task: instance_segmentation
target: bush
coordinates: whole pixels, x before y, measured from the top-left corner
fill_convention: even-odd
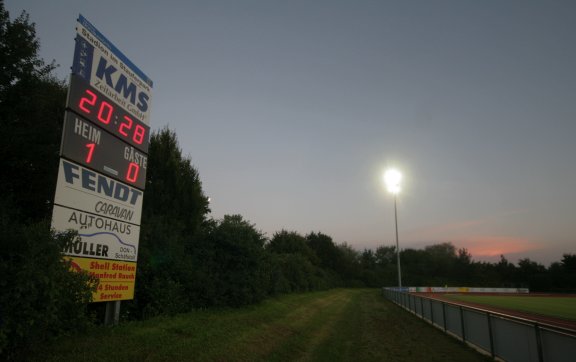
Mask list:
[[[75,239],[75,233],[56,234],[50,230],[50,225],[46,221],[28,225],[19,222],[10,217],[6,207],[0,206],[0,227],[2,231],[0,246],[0,290],[0,357],[15,358],[35,344],[46,341],[58,335],[83,329],[91,322],[85,310],[92,294],[93,281],[86,273],[70,272],[69,262],[63,259],[61,251],[64,246]]]

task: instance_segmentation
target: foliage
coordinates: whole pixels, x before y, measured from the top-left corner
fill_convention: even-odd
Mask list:
[[[239,215],[227,215],[221,220],[210,223],[204,230],[204,234],[190,245],[194,268],[191,290],[194,294],[196,304],[202,306],[210,305],[225,306],[236,306],[259,302],[267,296],[268,287],[266,271],[267,265],[264,250],[265,239],[262,233]]]
[[[54,235],[47,222],[25,225],[13,219],[9,213],[8,205],[1,203],[0,208],[0,226],[3,236],[0,245],[0,287],[2,291],[0,295],[0,354],[10,355],[17,351],[23,351],[40,341],[44,341],[63,333],[80,330],[90,323],[86,310],[86,305],[91,299],[92,291],[96,286],[95,281],[86,274],[70,271],[70,264],[62,258],[61,251],[67,243],[73,242],[76,236],[72,233]]]
[[[364,287],[365,283],[361,279],[361,269],[359,263],[360,254],[351,246],[345,242],[337,245],[338,252],[341,256],[339,259],[339,265],[336,270],[346,287]]]
[[[208,199],[204,196],[198,172],[192,165],[190,158],[183,157],[175,132],[165,128],[151,135],[147,168],[147,181],[142,214],[136,289],[134,301],[125,303],[123,314],[132,318],[148,317],[164,313],[172,314],[190,310],[192,275],[194,267],[192,263],[193,259],[187,244],[191,243],[205,221],[208,209]]]
[[[552,263],[549,268],[527,258],[520,260],[517,266],[507,260],[503,255],[497,263],[476,262],[472,260],[472,255],[465,249],[457,250],[453,244],[447,242],[431,245],[419,250],[409,248],[402,250],[400,254],[403,286],[460,286],[528,288],[532,291],[539,291],[576,292],[576,254],[564,254],[562,262]],[[395,286],[398,282],[397,277],[396,248],[392,246],[382,246],[377,248],[375,252],[371,250],[363,250],[358,259],[361,276],[360,280],[368,286]]]
[[[150,142],[146,191],[147,214],[161,215],[169,219],[180,227],[182,232],[192,233],[204,219],[204,215],[208,212],[208,200],[203,194],[198,172],[191,164],[191,159],[183,156],[175,132],[165,128],[152,134]]]
[[[316,253],[311,249],[307,243],[307,239],[296,232],[290,232],[283,230],[275,234],[266,246],[267,251],[271,254],[270,257],[274,264],[275,268],[270,281],[271,285],[271,294],[293,292],[317,290],[326,288],[329,282],[327,273],[317,265],[321,262]]]
[[[313,264],[318,265],[320,261],[316,254],[307,243],[307,239],[296,232],[289,232],[285,230],[281,230],[280,232],[275,233],[270,241],[266,246],[268,251],[280,254],[298,254],[300,255]]]
[[[38,56],[39,42],[36,37],[35,28],[25,11],[12,22],[4,6],[4,1],[0,2],[0,118],[3,140],[0,144],[0,191],[0,226],[2,233],[0,240],[0,286],[0,356],[13,359],[39,341],[45,341],[60,334],[80,330],[90,323],[86,306],[91,297],[91,290],[95,285],[88,275],[69,271],[69,263],[62,258],[61,250],[76,237],[72,234],[53,234],[48,221],[55,187],[58,163],[58,154],[66,93],[65,85],[52,76],[53,64],[46,65]]]
[[[559,262],[552,263],[548,271],[551,291],[562,292],[576,292],[576,254],[564,254],[563,259]]]
[[[0,94],[6,91],[11,86],[20,81],[32,77],[37,77],[42,78],[49,75],[55,67],[53,64],[46,65],[43,60],[38,57],[38,51],[40,46],[39,41],[36,37],[35,25],[30,23],[29,16],[26,12],[22,12],[21,15],[14,20],[10,22],[9,13],[5,9],[3,0],[0,0],[0,54],[4,55],[0,59]]]
[[[51,211],[50,201],[54,194],[58,164],[58,156],[66,94],[66,86],[51,75],[54,65],[46,65],[38,56],[39,43],[36,37],[34,24],[30,23],[28,14],[24,12],[14,21],[10,21],[8,12],[4,8],[3,2],[0,2],[0,86],[0,118],[3,140],[0,144],[0,188],[4,198],[13,198],[15,207],[21,208],[19,215],[23,218],[37,221],[47,218]]]

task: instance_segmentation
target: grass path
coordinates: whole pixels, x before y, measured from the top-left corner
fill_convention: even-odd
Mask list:
[[[489,360],[384,299],[378,290],[364,289],[339,289],[328,291],[291,295],[271,299],[259,305],[236,309],[200,311],[171,317],[163,317],[141,322],[126,323],[114,328],[97,327],[85,334],[61,339],[31,356],[30,360],[133,361],[410,361],[484,361]]]

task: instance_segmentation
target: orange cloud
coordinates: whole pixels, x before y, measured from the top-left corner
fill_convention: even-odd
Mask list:
[[[528,251],[540,249],[542,247],[532,243],[528,239],[515,237],[503,236],[479,236],[475,237],[462,239],[456,243],[461,247],[465,247],[473,257],[488,258],[493,257],[497,257],[501,255],[506,255],[523,253]]]

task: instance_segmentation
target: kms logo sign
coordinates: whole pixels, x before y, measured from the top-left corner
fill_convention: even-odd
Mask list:
[[[139,89],[138,85],[130,80],[124,73],[118,71],[119,69],[114,65],[109,63],[104,57],[100,57],[95,74],[98,79],[114,90],[117,94],[121,96],[124,101],[128,101],[131,105],[136,107],[140,112],[145,113],[148,109],[149,95],[144,91]],[[122,70],[130,72],[127,68],[120,63]],[[136,77],[130,77],[133,79]]]
[[[84,18],[80,15],[77,25],[77,34],[72,72],[85,79],[93,87],[105,95],[117,105],[121,107],[148,126],[150,125],[150,113],[151,91],[154,83],[102,34]],[[91,105],[97,100],[86,96],[86,102]]]

